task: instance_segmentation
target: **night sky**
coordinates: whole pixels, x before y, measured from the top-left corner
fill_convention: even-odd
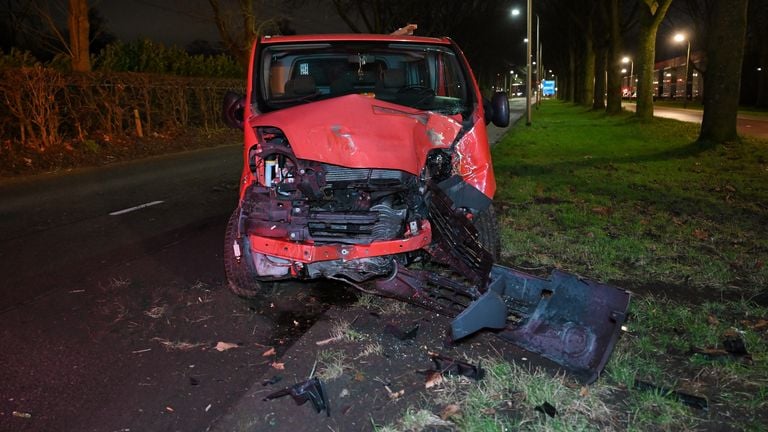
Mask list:
[[[207,0],[103,0],[90,3],[98,9],[106,20],[106,28],[123,41],[130,41],[140,37],[144,37],[166,44],[184,46],[193,40],[200,39],[217,42],[219,38],[212,16],[211,8]],[[330,6],[322,7],[308,0],[305,6],[298,8],[288,6],[285,1],[267,0],[263,12],[271,16],[284,16],[290,18],[292,26],[298,33],[316,33],[345,32],[349,30],[338,17],[335,10]],[[224,0],[223,4],[233,4],[232,11],[236,11],[236,2]]]

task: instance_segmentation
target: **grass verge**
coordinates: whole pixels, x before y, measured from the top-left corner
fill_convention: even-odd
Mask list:
[[[651,123],[639,123],[628,114],[612,117],[556,102],[542,104],[532,127],[514,128],[494,150],[494,163],[498,186],[496,200],[501,219],[504,262],[523,267],[555,267],[636,288],[644,286],[672,286],[714,291],[756,292],[768,285],[768,238],[765,231],[768,221],[768,142],[746,138],[742,143],[708,148],[695,144],[698,125],[657,118]]]
[[[498,187],[496,198],[502,236],[503,262],[532,270],[559,268],[636,290],[627,327],[601,379],[585,388],[565,376],[497,358],[482,359],[488,374],[478,383],[461,377],[448,379],[417,407],[409,407],[400,421],[375,429],[385,431],[425,429],[416,419],[439,417],[452,423],[447,430],[486,431],[520,430],[541,431],[620,430],[766,430],[768,423],[768,310],[765,291],[768,284],[768,235],[768,143],[748,138],[740,143],[707,148],[694,143],[699,126],[663,119],[641,124],[627,114],[612,117],[557,102],[544,102],[530,127],[515,127],[494,149],[494,164]],[[547,402],[557,411],[552,417],[541,407]],[[706,404],[706,409],[691,402],[691,397]]]

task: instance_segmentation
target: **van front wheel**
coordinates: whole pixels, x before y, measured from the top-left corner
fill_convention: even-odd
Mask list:
[[[253,265],[249,249],[242,238],[238,238],[238,218],[241,210],[237,208],[230,217],[225,231],[224,258],[224,266],[228,287],[230,291],[239,296],[245,298],[253,298],[258,296],[264,292],[264,285],[255,279],[256,273],[252,267]],[[239,258],[234,251],[239,250]]]

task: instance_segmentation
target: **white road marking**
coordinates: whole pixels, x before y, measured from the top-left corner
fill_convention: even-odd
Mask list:
[[[132,207],[109,213],[110,216],[115,216],[127,213],[159,204],[164,203],[164,201],[160,200],[158,200]]]

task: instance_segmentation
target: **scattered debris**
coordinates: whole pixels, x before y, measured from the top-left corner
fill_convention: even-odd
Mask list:
[[[733,355],[740,356],[750,356],[746,348],[744,341],[742,337],[738,332],[734,330],[730,330],[724,334],[724,338],[722,344],[725,350],[729,353]]]
[[[204,411],[207,412],[209,411],[212,406],[213,405],[209,403],[206,407]]]
[[[603,216],[609,216],[613,214],[613,209],[609,207],[599,206],[591,208],[591,211],[596,214]]]
[[[271,367],[277,370],[284,370],[285,368],[285,363],[279,362],[273,362],[272,364],[271,362]]]
[[[441,371],[430,370],[426,372],[425,387],[427,389],[438,386],[443,383],[443,376]]]
[[[658,392],[666,397],[669,397],[675,399],[688,406],[706,411],[708,411],[708,400],[703,397],[697,396],[663,387],[661,386],[657,386],[651,383],[639,380],[635,380],[634,385],[634,389],[645,391],[654,391]]]
[[[400,391],[395,391],[393,392],[390,387],[391,383],[383,380],[382,379],[378,377],[373,380],[379,382],[384,386],[384,387],[387,392],[388,396],[391,400],[395,400],[399,398],[404,395],[404,389],[398,390]]]
[[[385,389],[388,393],[388,398],[389,396],[390,400],[394,400],[398,399],[404,395],[404,389],[402,389],[398,391],[393,392],[390,388],[389,386],[385,385]]]
[[[339,397],[341,398],[348,397],[350,393],[348,389],[344,388],[340,393]]]
[[[330,343],[339,341],[343,339],[343,335],[337,335],[339,336],[334,336],[323,340],[317,341],[316,344],[318,346],[322,346],[326,345]]]
[[[557,415],[557,411],[555,407],[548,402],[547,403],[546,401],[541,404],[536,406],[534,409],[539,412],[543,413],[552,418],[553,418]]]
[[[151,351],[151,348],[148,348],[144,349],[132,351],[132,354],[138,354],[147,352]]]
[[[282,376],[278,375],[274,375],[272,378],[262,381],[262,385],[264,386],[276,384],[282,380]]]
[[[162,344],[166,350],[171,351],[187,351],[206,345],[203,343],[194,343],[183,341],[172,341],[165,339],[156,337],[151,340],[156,341]]]
[[[444,420],[448,420],[450,418],[459,414],[460,412],[460,406],[456,404],[449,404],[441,411],[440,418]]]
[[[455,375],[464,376],[476,380],[482,379],[484,375],[484,371],[479,364],[475,365],[444,356],[438,353],[429,352],[430,359],[434,362],[436,368],[442,375]]]
[[[701,355],[709,360],[720,361],[730,359],[741,361],[748,364],[752,364],[752,359],[751,355],[747,350],[742,336],[736,330],[730,330],[725,333],[721,342],[722,348],[705,348],[691,347],[691,353]]]
[[[351,322],[342,321],[338,321],[333,324],[330,329],[331,337],[316,342],[316,345],[323,346],[333,342],[344,340],[353,341],[360,340],[361,338],[360,334],[355,331],[351,328],[352,324],[359,318],[355,317]]]
[[[220,341],[216,344],[215,348],[216,350],[221,352],[229,350],[229,349],[238,348],[239,346],[238,344],[234,343],[224,342]]]
[[[455,424],[439,417],[433,413],[426,410],[421,410],[415,414],[420,419],[419,423],[426,431],[428,427],[446,427],[451,428],[452,431],[455,427]]]
[[[330,408],[326,396],[324,384],[316,377],[290,387],[280,390],[265,396],[264,401],[270,400],[286,396],[291,396],[297,405],[302,405],[309,400],[318,414],[324,410],[329,418],[330,416]]]
[[[272,356],[276,355],[276,351],[273,347],[262,353],[262,357],[265,357]]]
[[[699,230],[698,228],[693,230],[692,235],[696,238],[703,241],[704,240],[708,240],[709,236],[708,232],[706,230],[700,229]]]
[[[164,315],[167,308],[167,305],[164,305],[160,306],[154,306],[148,310],[144,312],[145,315],[151,317],[149,318],[157,319],[163,316]]]
[[[76,290],[71,290],[67,293],[73,294],[78,293],[83,293],[86,291],[83,289],[80,289]]]
[[[165,410],[172,413],[176,411],[170,406],[167,406],[166,405]]]
[[[751,322],[743,321],[743,323],[749,327],[754,331],[761,331],[767,329],[768,329],[768,320],[764,319],[760,319],[755,322]]]
[[[386,324],[384,331],[394,336],[398,339],[402,341],[407,340],[414,339],[417,335],[420,325],[419,323],[416,323],[415,326],[408,330],[403,330],[399,327],[391,323]]]
[[[22,418],[26,418],[28,419],[32,417],[32,416],[30,413],[17,411],[13,411],[12,414],[15,417]]]

